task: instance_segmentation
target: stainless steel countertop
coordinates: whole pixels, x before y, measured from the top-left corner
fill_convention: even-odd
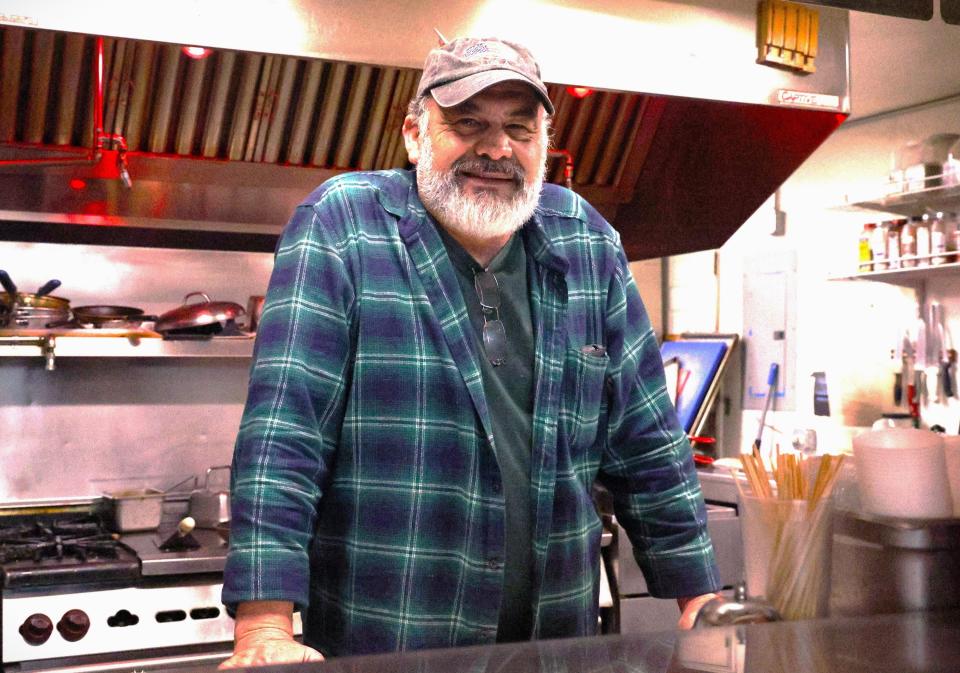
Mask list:
[[[135,551],[141,560],[141,575],[146,576],[222,572],[225,566],[226,546],[214,530],[194,529],[191,534],[201,546],[197,549],[182,551],[162,551],[158,548],[163,542],[163,535],[157,531],[124,534],[120,540]],[[167,537],[173,531],[167,531]]]
[[[705,628],[690,631],[558,640],[333,659],[326,662],[251,669],[261,673],[271,671],[331,673],[407,673],[411,671],[510,673],[676,673],[699,671],[742,673],[948,673],[956,673],[960,664],[960,610],[912,613]],[[164,671],[215,670],[213,663],[209,667],[169,668]]]

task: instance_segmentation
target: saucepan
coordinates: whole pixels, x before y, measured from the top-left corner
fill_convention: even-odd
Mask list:
[[[48,294],[61,285],[61,281],[53,279],[41,286],[36,293],[21,293],[6,271],[0,270],[0,285],[5,291],[0,293],[0,327],[43,328],[49,324],[68,319],[70,315],[70,307],[69,300]]]
[[[200,292],[191,292],[185,296],[182,305],[159,316],[154,327],[155,331],[167,334],[215,334],[220,332],[229,324],[233,324],[237,317],[245,314],[244,308],[235,302],[212,301],[206,293]],[[203,297],[203,302],[190,302],[191,297]]]

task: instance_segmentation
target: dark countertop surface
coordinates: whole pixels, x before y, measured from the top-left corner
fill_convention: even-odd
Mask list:
[[[260,667],[257,671],[336,673],[680,673],[692,672],[728,673],[954,673],[960,670],[960,610],[951,610],[720,627],[629,636],[608,636],[426,651],[401,654],[338,658],[321,663]],[[168,671],[215,670],[214,665],[204,667],[163,669]]]

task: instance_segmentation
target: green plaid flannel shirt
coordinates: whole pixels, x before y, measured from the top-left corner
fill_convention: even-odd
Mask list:
[[[240,600],[289,600],[304,613],[305,640],[329,656],[495,642],[504,566],[504,504],[475,339],[454,270],[434,224],[418,198],[412,171],[390,171],[343,174],[324,183],[297,208],[281,237],[256,342],[247,402],[236,443],[233,467],[231,542],[224,577],[223,601],[232,611]],[[701,493],[689,447],[666,391],[659,349],[615,231],[583,198],[556,185],[545,185],[535,215],[522,231],[533,271],[530,289],[536,348],[531,484],[534,563],[534,638],[592,635],[597,627],[601,522],[590,493],[597,479],[613,494],[616,515],[629,534],[652,595],[664,597],[695,595],[719,588]]]

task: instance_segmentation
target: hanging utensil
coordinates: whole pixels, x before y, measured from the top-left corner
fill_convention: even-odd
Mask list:
[[[757,436],[754,442],[754,449],[758,451],[760,450],[763,431],[765,426],[765,421],[767,413],[771,407],[772,401],[776,393],[776,389],[779,369],[778,363],[772,363],[769,370],[767,379],[768,389],[763,410],[761,416]]]

